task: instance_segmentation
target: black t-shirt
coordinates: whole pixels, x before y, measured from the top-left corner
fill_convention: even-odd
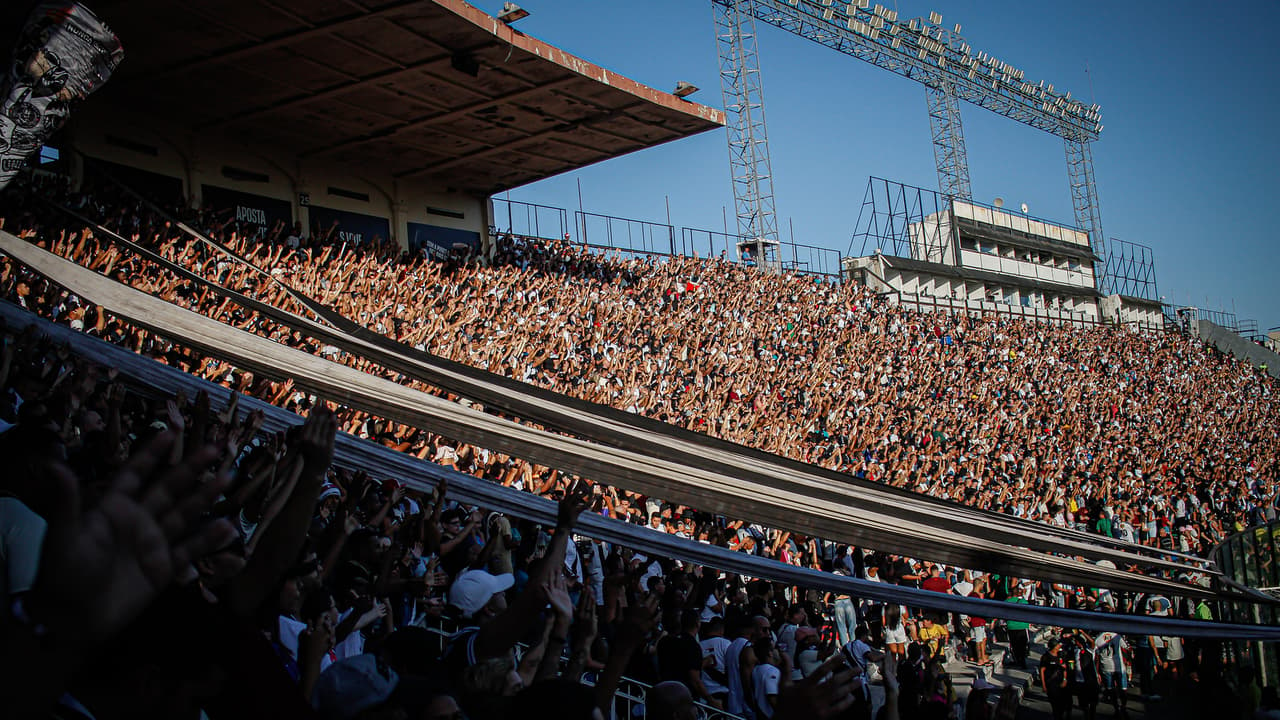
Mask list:
[[[657,655],[660,679],[664,681],[677,681],[689,686],[691,682],[691,672],[700,672],[702,665],[702,654],[700,644],[686,633],[675,636],[668,635],[660,640],[657,647]]]
[[[1080,648],[1077,653],[1077,667],[1082,677],[1082,687],[1087,690],[1097,689],[1099,682],[1096,667],[1096,660],[1094,651],[1089,648]]]
[[[1066,667],[1062,657],[1046,653],[1041,659],[1041,664],[1046,694],[1058,694],[1066,692],[1067,688],[1062,686],[1062,681],[1066,671]]]
[[[907,579],[906,576],[915,574],[914,568],[904,559],[899,559],[893,563],[891,570],[891,577],[898,585],[914,587],[918,587],[918,580],[911,579]]]

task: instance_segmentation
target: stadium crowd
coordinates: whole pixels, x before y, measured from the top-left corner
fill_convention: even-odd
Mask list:
[[[963,703],[941,665],[950,650],[982,663],[997,634],[1025,664],[1028,627],[882,607],[645,557],[571,534],[578,512],[598,512],[779,560],[881,581],[1013,601],[1204,615],[1203,608],[1001,578],[764,528],[612,488],[346,409],[331,412],[305,393],[181,348],[77,299],[5,258],[0,274],[3,296],[50,318],[253,396],[312,416],[307,425],[283,436],[262,436],[255,417],[210,411],[209,398],[158,398],[126,391],[99,369],[26,332],[5,344],[2,440],[20,472],[7,482],[7,510],[59,542],[7,546],[9,634],[28,640],[37,659],[8,675],[38,709],[68,689],[59,711],[96,716],[288,711],[304,696],[331,717],[474,717],[608,714],[621,675],[656,685],[647,695],[649,717],[692,712],[691,699],[751,716],[870,714],[866,684],[881,661],[889,717],[985,717],[997,709],[977,687]],[[505,236],[488,257],[434,262],[381,248],[336,247],[280,226],[264,240],[207,212],[196,219],[217,239],[271,273],[264,277],[187,236],[137,204],[101,196],[66,198],[80,210],[205,278],[283,308],[302,310],[275,279],[409,345],[515,378],[870,479],[1016,515],[1183,552],[1202,553],[1228,532],[1274,514],[1277,436],[1268,380],[1183,338],[904,311],[862,289],[763,274],[716,260],[609,258],[561,243]],[[1261,702],[1218,667],[1219,654],[1173,639],[1066,636],[1040,675],[1051,701],[1067,686],[1087,710],[1089,691],[1136,676],[1148,697],[1200,684],[1194,695],[1249,714]],[[116,279],[231,324],[372,372],[387,371],[295,335],[21,198],[5,209],[6,229]],[[429,499],[330,464],[333,431],[347,431],[484,478],[561,500],[560,523],[545,529],[457,505],[442,491]],[[437,658],[422,627],[443,619],[461,626]],[[110,533],[123,518],[150,521],[153,532]],[[120,582],[130,571],[148,579],[149,596]],[[94,532],[119,539],[94,551],[85,546]],[[999,711],[1011,717],[1018,699],[1011,695]],[[113,659],[82,670],[109,647]]]

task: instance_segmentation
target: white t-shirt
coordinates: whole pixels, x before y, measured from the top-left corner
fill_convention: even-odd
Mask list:
[[[778,634],[778,639],[779,649],[787,655],[788,659],[792,661],[792,667],[795,667],[794,659],[795,657],[795,634],[798,629],[797,625],[791,623],[787,623],[783,625]]]
[[[739,659],[742,651],[750,642],[745,638],[735,638],[725,652],[725,665],[728,682],[728,697],[726,701],[726,710],[733,714],[746,717],[751,717],[747,711],[746,692],[742,685]]]
[[[726,672],[726,652],[731,643],[728,639],[721,637],[711,637],[701,641],[700,645],[704,658],[711,657],[713,661],[713,669],[723,676]],[[729,692],[727,685],[712,678],[704,668],[702,675],[702,681],[708,692],[713,695]]]
[[[1103,673],[1125,672],[1125,664],[1122,651],[1127,645],[1122,635],[1105,631],[1095,639],[1095,647],[1098,666]]]
[[[753,696],[756,706],[763,717],[770,718],[774,715],[773,708],[767,697],[771,695],[776,696],[779,690],[780,674],[779,668],[768,664],[759,664],[753,669],[752,678],[752,688]]]
[[[299,644],[299,634],[307,628],[307,624],[281,614],[279,618],[279,635],[280,643],[291,655],[294,659],[298,660]],[[331,651],[322,656],[320,667],[321,673],[335,661],[335,653]]]
[[[15,497],[0,497],[0,601],[4,602],[7,608],[11,595],[28,592],[35,582],[41,557],[41,551],[47,527],[46,521]]]
[[[703,623],[709,622],[714,618],[722,615],[716,608],[720,606],[720,602],[712,592],[708,597],[701,614],[701,619]]]

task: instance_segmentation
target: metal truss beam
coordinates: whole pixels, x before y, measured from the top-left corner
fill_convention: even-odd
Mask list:
[[[719,66],[726,118],[731,173],[739,235],[756,242],[756,261],[768,265],[774,262],[779,239],[764,110],[762,86],[756,41],[756,28],[753,10],[757,0],[718,0],[714,5]]]
[[[1111,238],[1109,251],[1106,257],[1106,270],[1104,275],[1103,286],[1109,294],[1118,294],[1150,300],[1159,300],[1154,261],[1154,253],[1151,247],[1137,243]]]
[[[1090,141],[1085,138],[1065,138],[1065,146],[1070,188],[1077,226],[1088,234],[1091,247],[1101,261],[1095,261],[1095,284],[1101,292],[1109,295],[1112,291],[1107,282],[1107,247],[1104,239],[1094,173]]]
[[[959,103],[950,85],[944,84],[939,87],[925,85],[932,136],[940,192],[947,197],[969,200],[972,196],[966,148],[961,120]]]
[[[749,6],[759,20],[919,82],[928,82],[942,76],[954,87],[955,97],[1060,137],[1082,137],[1096,139],[1102,128],[1097,106],[1086,106],[1068,93],[1055,92],[1052,85],[1025,83],[1022,71],[985,53],[976,54],[958,33],[941,26],[941,16],[900,22],[895,11],[861,0],[833,3],[829,0],[756,0]],[[711,0],[718,5],[736,5],[742,0]]]
[[[938,192],[874,177],[870,177],[854,234],[849,247],[850,254],[861,240],[859,254],[864,256],[874,252],[896,257],[937,262],[945,255],[950,241],[951,223],[928,222],[929,218],[938,217],[951,210],[950,199]]]

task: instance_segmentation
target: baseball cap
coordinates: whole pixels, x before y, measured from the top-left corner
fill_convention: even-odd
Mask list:
[[[346,720],[357,716],[366,710],[379,706],[390,699],[399,682],[398,674],[374,655],[364,654],[333,663],[317,679],[312,700],[313,705],[323,717],[335,720]]]
[[[469,570],[456,578],[449,590],[448,595],[449,604],[461,611],[464,617],[470,618],[484,607],[494,595],[513,587],[514,577],[509,573],[494,575],[484,570]]]

